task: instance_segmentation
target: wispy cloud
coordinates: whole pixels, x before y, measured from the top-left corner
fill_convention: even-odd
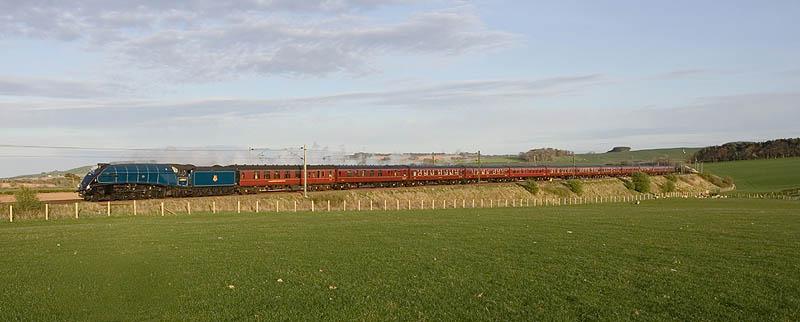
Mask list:
[[[37,2],[3,3],[0,8],[0,35],[6,35],[85,42],[93,49],[107,52],[118,60],[184,82],[202,82],[233,78],[243,75],[281,75],[318,76],[336,73],[362,74],[378,68],[372,65],[376,57],[396,54],[457,55],[508,46],[518,41],[519,37],[511,33],[489,29],[469,7],[416,13],[399,22],[385,23],[358,14],[363,11],[385,6],[416,2],[397,0],[279,1],[204,1],[158,2],[140,0],[119,2],[87,1],[41,4]]]
[[[77,81],[54,79],[24,77],[4,76],[0,76],[0,96],[50,97],[55,98],[59,98],[94,99],[106,97],[123,95],[131,92],[128,88],[121,84],[83,81]]]
[[[155,114],[166,115],[192,112],[197,115],[234,113],[239,114],[267,113],[290,110],[296,112],[313,108],[369,107],[400,108],[407,110],[453,109],[494,105],[504,102],[557,96],[581,91],[589,87],[602,85],[610,80],[606,75],[591,74],[530,80],[526,79],[473,80],[447,82],[435,85],[411,87],[391,90],[346,92],[332,95],[267,99],[207,98],[171,101],[144,99],[102,99],[73,99],[65,101],[35,100],[0,102],[0,108],[11,109],[27,112],[42,112],[64,110],[83,110],[96,109],[140,112],[145,109],[150,116]],[[59,92],[53,91],[48,96],[55,96]],[[9,89],[9,93],[19,93]]]

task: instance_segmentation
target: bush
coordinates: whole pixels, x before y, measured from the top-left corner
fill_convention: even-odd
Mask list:
[[[633,189],[641,193],[650,193],[650,178],[648,174],[641,172],[634,172],[631,177],[633,185]]]
[[[675,182],[667,180],[665,184],[661,186],[662,192],[673,192],[677,189],[676,188]]]
[[[630,190],[634,190],[635,187],[634,186],[633,182],[624,178],[621,178],[620,176],[619,180],[623,182],[623,184],[626,188]]]
[[[727,176],[724,178],[708,173],[700,173],[699,175],[706,180],[719,187],[724,188],[731,187],[733,184],[733,178]]]
[[[36,192],[26,187],[23,187],[18,191],[14,194],[16,199],[14,206],[19,212],[29,212],[42,209],[44,204],[40,201],[39,202]]]
[[[529,192],[534,195],[538,194],[540,190],[538,183],[534,180],[527,180],[522,186]]]
[[[565,182],[565,183],[573,193],[580,195],[583,191],[583,185],[582,181],[575,179],[570,179]]]
[[[674,174],[669,174],[665,176],[668,181],[673,183],[677,182],[678,179],[676,175]]]

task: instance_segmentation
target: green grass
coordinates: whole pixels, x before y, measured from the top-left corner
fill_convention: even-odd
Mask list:
[[[780,159],[751,160],[711,163],[705,163],[703,166],[705,172],[709,172],[721,176],[729,176],[733,177],[736,188],[736,192],[772,192],[796,188],[800,188],[800,158],[784,158]]]
[[[0,320],[348,320],[701,320],[800,320],[800,234],[800,202],[730,199],[725,200],[673,200],[645,201],[641,205],[613,204],[552,208],[369,212],[195,215],[176,217],[126,217],[8,223],[0,224],[0,286]]]

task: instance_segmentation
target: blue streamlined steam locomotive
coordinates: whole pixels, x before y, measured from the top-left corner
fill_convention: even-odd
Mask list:
[[[199,196],[231,194],[236,192],[237,180],[237,172],[235,168],[218,166],[210,167],[198,167],[191,165],[167,164],[99,164],[97,168],[90,171],[84,178],[78,188],[79,194],[85,199],[91,201],[123,199],[136,199]]]

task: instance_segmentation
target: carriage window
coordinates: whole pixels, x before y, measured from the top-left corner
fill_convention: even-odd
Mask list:
[[[254,171],[254,179],[257,179],[255,180],[259,179],[259,171]]]

